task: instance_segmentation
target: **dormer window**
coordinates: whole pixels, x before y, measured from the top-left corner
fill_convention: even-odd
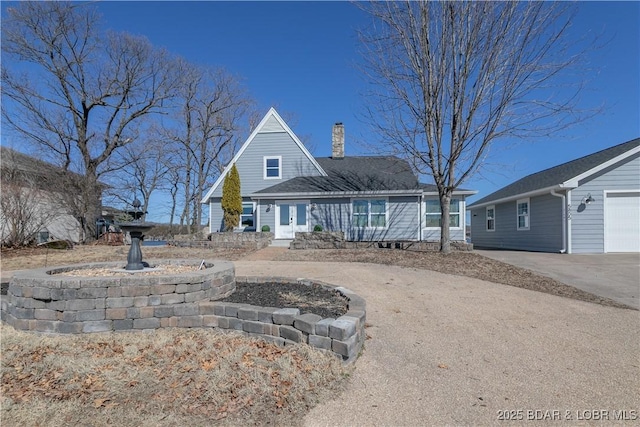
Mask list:
[[[270,157],[264,157],[264,179],[281,179],[281,156],[272,156]]]

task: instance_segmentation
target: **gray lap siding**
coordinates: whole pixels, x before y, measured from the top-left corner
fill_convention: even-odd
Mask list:
[[[571,253],[599,253],[604,252],[604,219],[605,191],[628,190],[640,190],[640,153],[619,163],[613,165],[579,182],[579,186],[571,192]],[[590,193],[595,200],[588,205],[580,203]]]
[[[354,226],[352,216],[352,198],[321,199],[311,200],[317,206],[315,210],[311,211],[310,228],[317,224],[321,225],[325,231],[341,231],[345,233],[345,239],[353,241],[379,241],[402,240],[417,240],[419,231],[418,212],[417,197],[387,197],[387,228],[362,228]]]
[[[517,217],[516,200],[495,205],[495,231],[486,231],[486,207],[471,210],[471,239],[475,247],[497,248],[549,252],[559,252],[562,248],[562,205],[561,198],[548,194],[529,198],[530,224],[529,230],[517,230]]]
[[[241,192],[244,198],[255,192],[298,176],[310,176],[321,175],[309,159],[295,143],[289,134],[285,132],[270,132],[268,133],[258,133],[239,158],[236,163],[241,183]],[[264,157],[281,157],[281,177],[276,179],[264,179]],[[211,197],[222,197],[222,184],[215,189]]]

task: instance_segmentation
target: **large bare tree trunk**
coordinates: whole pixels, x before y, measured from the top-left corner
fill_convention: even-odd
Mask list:
[[[386,151],[406,158],[418,174],[432,177],[438,189],[442,214],[441,251],[450,251],[448,210],[452,192],[485,165],[490,147],[495,143],[508,143],[514,139],[550,135],[586,117],[577,108],[578,95],[585,81],[574,78],[584,53],[591,45],[568,39],[566,33],[571,19],[570,4],[544,2],[395,1],[367,3],[361,7],[374,17],[375,25],[362,34],[366,74],[371,81],[367,118],[378,134]],[[567,71],[574,72],[569,80],[564,78]]]

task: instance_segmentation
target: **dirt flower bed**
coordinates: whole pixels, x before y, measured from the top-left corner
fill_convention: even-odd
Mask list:
[[[301,314],[312,313],[325,318],[337,318],[347,313],[347,299],[343,297],[334,291],[327,290],[318,285],[309,286],[285,283],[245,283],[237,282],[236,291],[230,296],[221,301],[244,303],[256,306],[286,308],[299,308]]]
[[[443,254],[436,252],[422,252],[407,250],[385,249],[360,249],[356,250],[305,250],[287,251],[277,255],[274,260],[289,261],[303,261],[312,262],[321,259],[327,262],[358,262],[400,266],[435,271],[443,273],[471,277],[491,282],[498,283],[593,303],[620,308],[634,309],[630,307],[607,298],[598,296],[533,272],[529,270],[517,267],[470,252],[453,252],[449,254]]]

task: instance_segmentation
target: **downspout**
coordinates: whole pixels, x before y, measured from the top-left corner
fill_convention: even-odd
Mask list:
[[[567,199],[567,203],[566,207],[567,211],[567,232],[566,230],[567,242],[566,248],[567,250],[566,254],[572,254],[572,213],[571,208],[572,194],[572,190],[567,190],[566,195]]]
[[[419,195],[421,196],[418,196],[418,205],[419,209],[418,210],[419,214],[418,221],[418,241],[422,241],[423,240],[422,231],[422,215],[423,195]]]
[[[559,252],[563,254],[566,253],[567,243],[566,228],[567,219],[566,198],[564,194],[560,194],[556,193],[554,188],[550,193],[553,196],[560,197],[562,200],[562,248]]]

